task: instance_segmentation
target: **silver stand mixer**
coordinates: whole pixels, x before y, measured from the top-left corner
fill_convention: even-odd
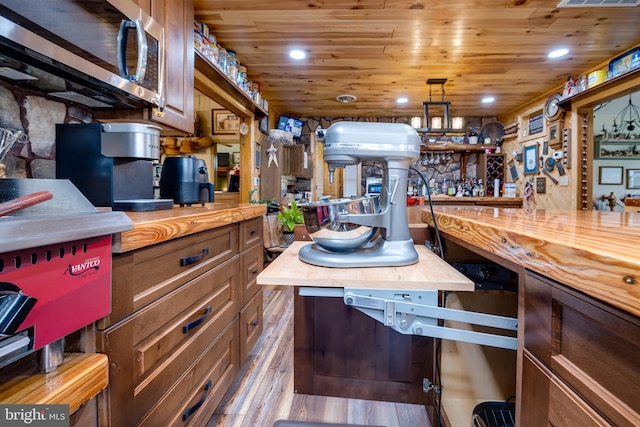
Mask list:
[[[326,249],[331,247],[314,242],[301,248],[298,257],[304,262],[318,266],[342,268],[363,267],[399,266],[415,264],[419,259],[409,232],[406,199],[408,173],[413,161],[419,157],[421,140],[416,131],[406,124],[390,123],[338,122],[329,127],[324,133],[324,159],[328,166],[332,183],[335,168],[358,164],[364,161],[377,161],[383,163],[382,190],[379,197],[379,211],[374,213],[353,213],[350,209],[338,210],[331,215],[331,222],[335,225],[329,230],[319,231],[340,233],[345,224],[353,224],[365,227],[379,228],[380,232],[378,237],[356,248],[346,251]],[[312,203],[303,207],[305,214],[305,223],[310,236],[315,240],[314,233],[307,221],[306,211],[317,211],[328,206],[322,202]],[[324,222],[329,224],[329,215]]]

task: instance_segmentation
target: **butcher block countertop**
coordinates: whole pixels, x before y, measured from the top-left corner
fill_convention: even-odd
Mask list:
[[[108,357],[103,354],[93,354],[67,353],[63,363],[54,371],[50,373],[35,373],[29,372],[0,384],[0,403],[5,404],[68,404],[70,413],[74,413],[82,405],[95,396],[108,385]]]
[[[637,316],[640,314],[640,214],[616,212],[589,211],[537,210],[527,213],[522,209],[475,207],[447,207],[434,207],[436,221],[441,232],[576,289]],[[430,211],[426,208],[422,213],[422,221],[433,226]]]
[[[196,205],[189,207],[176,207],[172,209],[146,212],[125,212],[134,224],[133,229],[121,232],[114,237],[112,248],[113,253],[122,253],[159,243],[191,234],[204,231],[261,216],[266,213],[266,204],[252,203],[233,204],[209,203],[204,206]]]
[[[416,245],[419,257],[418,263],[409,266],[391,267],[351,268],[333,268],[314,266],[301,261],[298,257],[299,250],[304,246],[313,243],[297,241],[290,246],[262,271],[257,277],[257,284],[262,285],[280,285],[337,288],[397,289],[402,290],[441,290],[474,291],[474,283],[456,270],[424,246]]]

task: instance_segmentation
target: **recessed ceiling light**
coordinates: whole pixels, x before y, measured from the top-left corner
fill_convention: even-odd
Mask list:
[[[557,49],[552,51],[548,54],[548,58],[552,59],[557,58],[564,56],[568,54],[569,50],[565,48],[560,48],[562,49]]]
[[[306,56],[305,52],[299,49],[292,49],[289,54],[291,58],[298,60],[304,59]]]
[[[338,95],[336,98],[337,101],[344,103],[349,103],[354,102],[358,99],[357,98],[355,95],[347,94],[341,94],[343,95]]]
[[[397,98],[396,102],[399,104],[404,104],[408,102],[408,98],[406,97],[401,97]]]
[[[496,98],[489,96],[482,98],[481,102],[485,104],[494,102]]]

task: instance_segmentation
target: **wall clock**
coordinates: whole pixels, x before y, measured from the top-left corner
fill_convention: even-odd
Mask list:
[[[249,128],[247,124],[243,121],[240,125],[239,128],[239,132],[243,137],[247,135],[249,130]]]
[[[550,121],[550,120],[554,120],[558,119],[561,113],[562,112],[560,108],[557,104],[562,100],[562,96],[560,94],[556,93],[550,96],[547,100],[545,104],[543,112],[546,119]]]

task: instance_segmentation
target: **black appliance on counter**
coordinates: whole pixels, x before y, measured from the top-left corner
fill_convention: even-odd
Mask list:
[[[154,163],[160,159],[160,127],[138,123],[95,123],[93,124],[56,124],[56,177],[69,179],[95,207],[110,207],[114,210],[123,211],[153,211],[173,208],[174,203],[172,199],[154,199]]]
[[[177,156],[173,157],[166,157],[163,162],[160,183],[160,196],[173,199],[175,203],[182,206],[187,205],[210,202],[214,202],[214,188],[213,184],[209,182],[209,174],[204,160],[191,156],[182,157]]]

